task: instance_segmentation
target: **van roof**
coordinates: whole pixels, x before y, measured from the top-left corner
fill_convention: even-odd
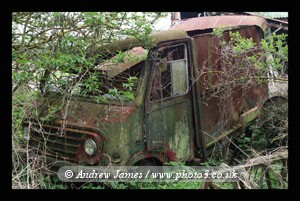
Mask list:
[[[183,30],[187,32],[192,31],[201,30],[212,29],[220,27],[233,27],[248,26],[255,25],[261,28],[262,30],[266,30],[268,27],[267,21],[262,17],[256,16],[234,15],[228,15],[224,16],[213,16],[201,17],[191,18],[183,20],[178,21],[177,24],[171,27],[170,30]]]

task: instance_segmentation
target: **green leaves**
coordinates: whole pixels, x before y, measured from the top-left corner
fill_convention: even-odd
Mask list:
[[[109,89],[108,95],[109,94],[118,98],[120,97],[120,93],[118,89],[114,87],[115,88]]]
[[[221,37],[223,33],[225,28],[221,26],[216,28],[213,30],[213,35],[218,36],[216,37]]]
[[[113,57],[111,61],[113,61],[111,62],[118,64],[116,63],[121,63],[125,62],[125,60],[126,54],[124,52],[120,51],[119,50],[117,54],[114,58]]]
[[[287,35],[286,34],[282,34],[278,35],[273,34],[267,38],[262,40],[261,43],[261,47],[262,51],[259,54],[260,56],[265,58],[265,61],[261,61],[266,63],[265,64],[265,65],[275,71],[280,72],[284,71],[285,64],[288,62],[288,44],[286,44]],[[260,66],[262,64],[258,63],[259,67]]]
[[[287,34],[281,34],[279,35],[273,34],[266,38],[261,40],[259,44],[254,43],[253,38],[245,38],[241,36],[239,32],[235,32],[229,31],[230,40],[228,42],[224,40],[221,41],[220,44],[223,49],[222,53],[224,58],[223,60],[224,66],[227,58],[227,64],[233,61],[237,62],[240,68],[256,69],[256,75],[249,75],[248,78],[254,78],[260,81],[262,81],[260,78],[266,79],[268,74],[276,72],[277,77],[269,77],[265,80],[271,80],[276,81],[277,79],[281,80],[281,78],[285,73],[288,61],[288,44],[286,44]],[[214,32],[217,36],[223,30],[220,29]],[[252,72],[252,70],[248,72]]]
[[[121,84],[124,86],[122,87],[124,87],[130,90],[128,91],[131,92],[133,91],[133,89],[135,82],[138,78],[137,77],[133,77],[129,76],[131,77],[127,78],[127,81],[129,82]]]
[[[233,52],[236,54],[243,54],[249,51],[254,49],[255,45],[252,38],[244,38],[238,33],[240,32],[231,32],[230,30],[229,34],[230,38],[229,44],[233,45]]]
[[[42,82],[47,83],[52,82],[53,76],[49,76],[46,70],[50,71],[50,75],[55,73],[51,71],[59,70],[62,74],[77,71],[81,69],[90,69],[94,68],[96,62],[99,62],[99,55],[94,55],[93,52],[102,46],[115,40],[126,37],[135,37],[147,44],[152,42],[147,36],[152,32],[153,24],[157,19],[166,14],[147,12],[145,13],[111,12],[41,12],[37,13],[23,12],[17,12],[12,15],[13,19],[12,26],[12,40],[13,80],[14,85],[24,84],[28,84],[32,82],[38,85]],[[113,62],[118,63],[123,62],[127,56],[121,50]],[[57,88],[61,83],[65,88],[66,80],[59,81],[55,79]],[[95,88],[88,80],[86,84],[88,90]],[[123,87],[131,88],[130,84]]]
[[[94,100],[99,103],[102,102],[102,103],[106,103],[110,100],[112,100],[124,102],[128,102],[133,101],[135,97],[135,93],[134,89],[135,83],[138,79],[137,77],[131,77],[127,78],[127,82],[121,84],[123,85],[124,90],[121,90],[115,87],[109,89],[107,94],[102,95],[98,94],[100,95],[94,97]]]

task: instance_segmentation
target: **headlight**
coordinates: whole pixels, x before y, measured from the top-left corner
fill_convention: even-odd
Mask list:
[[[84,149],[86,153],[90,156],[92,156],[96,153],[97,149],[97,147],[96,142],[92,139],[90,138],[86,140],[84,145]]]

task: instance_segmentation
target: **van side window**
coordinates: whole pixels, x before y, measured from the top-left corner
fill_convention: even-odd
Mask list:
[[[186,46],[183,44],[172,46],[159,48],[157,58],[155,64],[153,65],[154,69],[154,73],[152,81],[150,97],[150,101],[153,101],[170,97],[182,95],[187,93],[188,87],[188,82],[187,59],[187,53]]]

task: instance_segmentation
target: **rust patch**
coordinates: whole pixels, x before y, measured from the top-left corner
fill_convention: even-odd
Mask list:
[[[136,109],[135,107],[128,107],[124,108],[121,108],[121,110],[117,109],[113,110],[117,113],[111,113],[103,119],[104,118],[100,119],[101,123],[102,121],[104,122],[108,122],[112,123],[110,122],[118,123],[122,122],[126,119],[127,119],[129,115],[133,113]]]
[[[176,154],[172,149],[168,149],[167,151],[166,149],[166,154],[169,160],[173,162],[177,161],[176,160]]]
[[[125,121],[131,114],[135,112],[136,108],[137,107],[123,106],[110,105],[88,104],[83,104],[85,105],[81,105],[81,107],[77,106],[72,106],[68,109],[67,122],[68,125],[75,125],[90,128],[95,128],[97,127],[97,123],[119,123]],[[60,118],[55,120],[55,123],[61,124],[64,122],[63,118],[64,118],[61,111],[59,111],[55,114]]]

